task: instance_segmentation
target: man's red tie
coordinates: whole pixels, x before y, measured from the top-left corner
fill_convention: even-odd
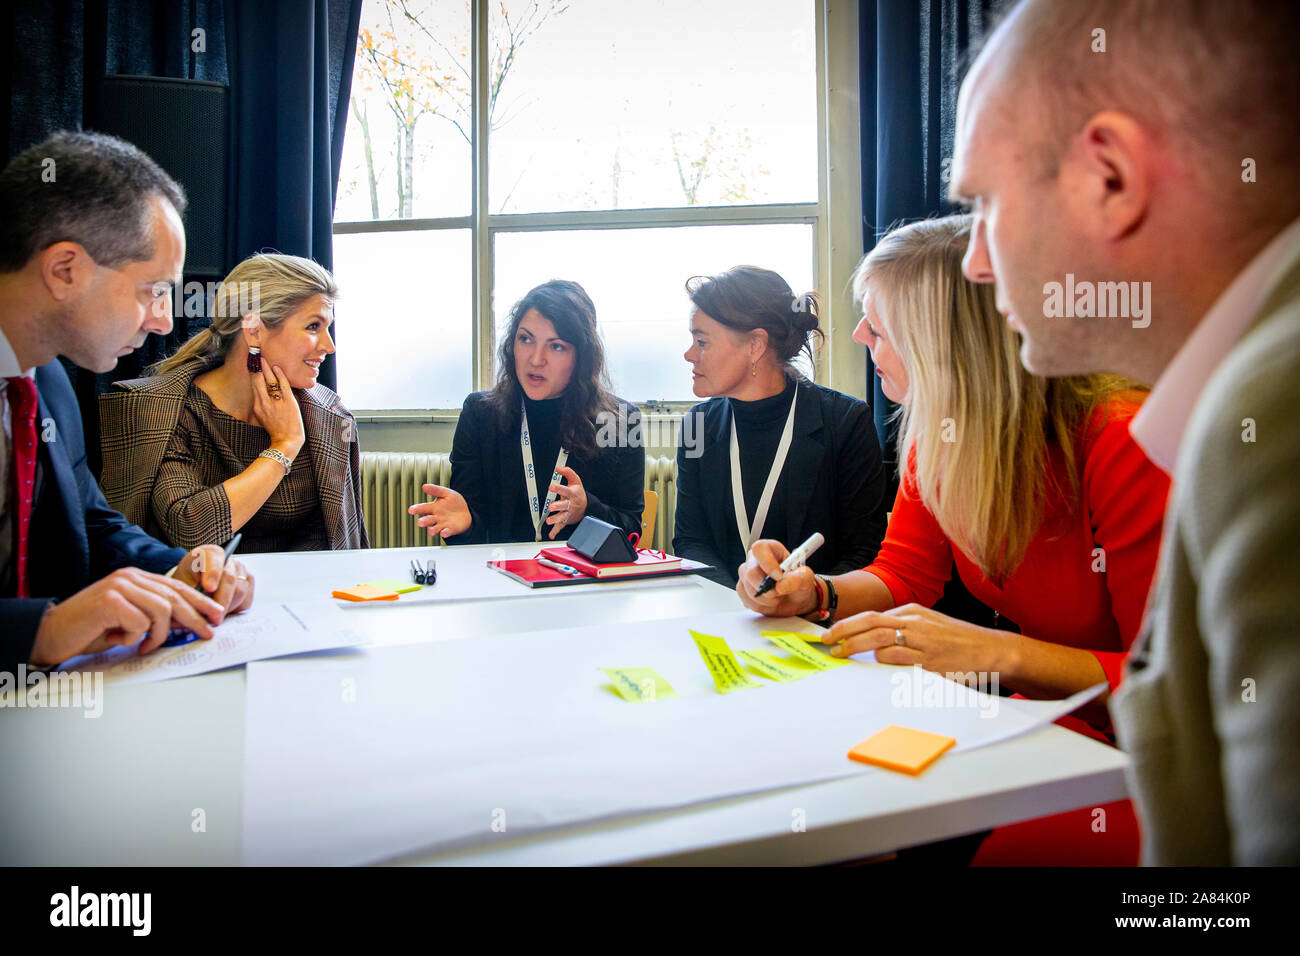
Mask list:
[[[17,507],[15,512],[17,585],[17,597],[30,596],[27,568],[29,530],[32,512],[37,446],[36,442],[37,390],[34,379],[24,376],[8,378],[7,398],[10,405],[14,455],[14,469]]]

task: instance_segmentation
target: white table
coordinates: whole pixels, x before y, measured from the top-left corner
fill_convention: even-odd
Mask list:
[[[196,677],[106,689],[102,717],[89,719],[76,709],[0,709],[0,864],[87,865],[234,865],[239,863],[244,725],[244,669],[240,668]],[[1125,797],[1123,753],[1055,726],[1018,739],[942,759],[917,778],[896,774],[872,774],[504,841],[409,862],[456,865],[657,863],[726,864],[756,863],[815,864],[856,858]],[[670,587],[640,588],[618,583],[555,589],[494,602],[451,602],[419,606],[349,609],[360,630],[378,643],[449,639],[488,639],[495,634],[618,621],[657,619],[738,610],[735,594],[700,578],[687,577]],[[312,598],[363,562],[371,579],[406,576],[411,557],[436,557],[441,569],[459,561],[481,565],[496,549],[485,546],[246,556],[262,601]],[[535,554],[532,544],[505,547],[507,558]]]

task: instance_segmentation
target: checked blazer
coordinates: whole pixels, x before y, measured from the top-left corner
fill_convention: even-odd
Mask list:
[[[160,466],[194,378],[216,366],[215,360],[197,358],[164,375],[117,382],[113,390],[99,398],[104,470],[100,481],[106,498],[131,519],[158,537],[167,537],[154,512],[153,499]],[[304,450],[310,454],[321,511],[331,549],[353,549],[370,547],[362,510],[358,432],[356,421],[331,389],[319,384],[308,390],[293,390],[301,411],[306,439]],[[230,536],[228,503],[221,494],[218,506],[211,509],[212,526],[208,540],[221,544]]]

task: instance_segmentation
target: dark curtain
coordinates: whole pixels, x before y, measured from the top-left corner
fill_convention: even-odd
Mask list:
[[[254,251],[271,250],[310,257],[332,269],[332,212],[346,113],[338,114],[336,104],[348,102],[362,0],[291,0],[255,3],[247,0],[11,0],[0,15],[0,93],[0,140],[6,159],[59,129],[79,129],[100,77],[117,74],[196,79],[229,84],[232,135],[232,199],[227,222],[227,268]],[[99,471],[97,398],[113,381],[135,377],[206,325],[207,319],[177,316],[171,336],[150,336],[143,347],[105,375],[95,375],[65,363],[80,399],[92,469]],[[322,369],[321,382],[335,386],[333,358]],[[194,51],[195,29],[204,30],[204,51]]]
[[[227,82],[222,1],[210,0],[176,3],[140,0],[13,0],[0,15],[0,81],[9,95],[0,100],[0,128],[5,160],[60,129],[80,129],[101,77],[114,74],[145,75]],[[172,333],[165,337],[150,334],[142,348],[120,360],[114,371],[100,376],[63,361],[80,401],[90,467],[98,475],[100,467],[97,397],[114,381],[138,376],[149,365],[163,358],[207,322],[177,316]],[[196,53],[190,48],[193,29],[206,31],[207,53]]]
[[[953,149],[957,93],[972,51],[1008,3],[1003,0],[860,0],[860,91],[864,249],[870,250],[879,236],[901,222],[957,211],[946,202],[949,160]],[[890,482],[890,502],[896,493],[899,477],[894,425],[897,406],[883,395],[869,354],[866,386]],[[936,609],[978,623],[992,624],[992,613],[970,596],[955,574]]]
[[[985,34],[1005,0],[860,0],[860,88],[864,249],[870,250],[879,236],[901,222],[957,211],[946,202],[948,164],[953,148],[957,93],[972,47]],[[868,354],[867,389],[887,468],[892,475],[891,498],[897,487],[898,467],[892,422],[897,407],[884,396]]]
[[[260,0],[227,0],[225,5],[233,119],[236,132],[233,147],[234,200],[230,232],[232,264],[258,251],[270,250],[311,258],[331,270],[333,212],[362,4],[361,0],[305,0],[271,3]],[[331,388],[336,386],[335,362],[331,354],[321,368],[320,381]]]

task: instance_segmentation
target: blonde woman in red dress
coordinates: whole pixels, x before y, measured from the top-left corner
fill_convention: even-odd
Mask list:
[[[853,337],[870,348],[885,394],[901,405],[899,460],[907,463],[880,552],[871,565],[840,575],[815,575],[806,567],[782,575],[778,566],[797,542],[757,541],[741,571],[737,592],[747,606],[771,616],[800,615],[831,624],[824,638],[838,657],[872,651],[880,663],[921,667],[940,674],[997,673],[1001,686],[1029,698],[1059,699],[1104,681],[1112,691],[1120,682],[1123,660],[1136,639],[1157,558],[1169,479],[1132,440],[1127,426],[1146,395],[1128,381],[1107,375],[1046,379],[1023,370],[1017,336],[997,309],[994,286],[970,283],[960,271],[972,219],[956,216],[911,223],[885,236],[860,265],[853,282],[865,314]],[[982,627],[931,610],[954,570],[971,593],[1019,630]],[[1106,740],[1111,733],[1106,693],[1063,723]],[[1065,842],[1050,839],[1036,849],[1043,862],[1073,862]],[[1136,862],[1136,845],[1117,846],[1109,842],[1119,861]],[[766,574],[782,580],[761,599],[753,595]],[[1093,835],[1086,820],[1073,820],[1085,840]],[[1116,824],[1132,818],[1123,800]],[[1066,813],[1049,832],[1072,825]],[[1003,843],[1004,827],[988,844]]]

